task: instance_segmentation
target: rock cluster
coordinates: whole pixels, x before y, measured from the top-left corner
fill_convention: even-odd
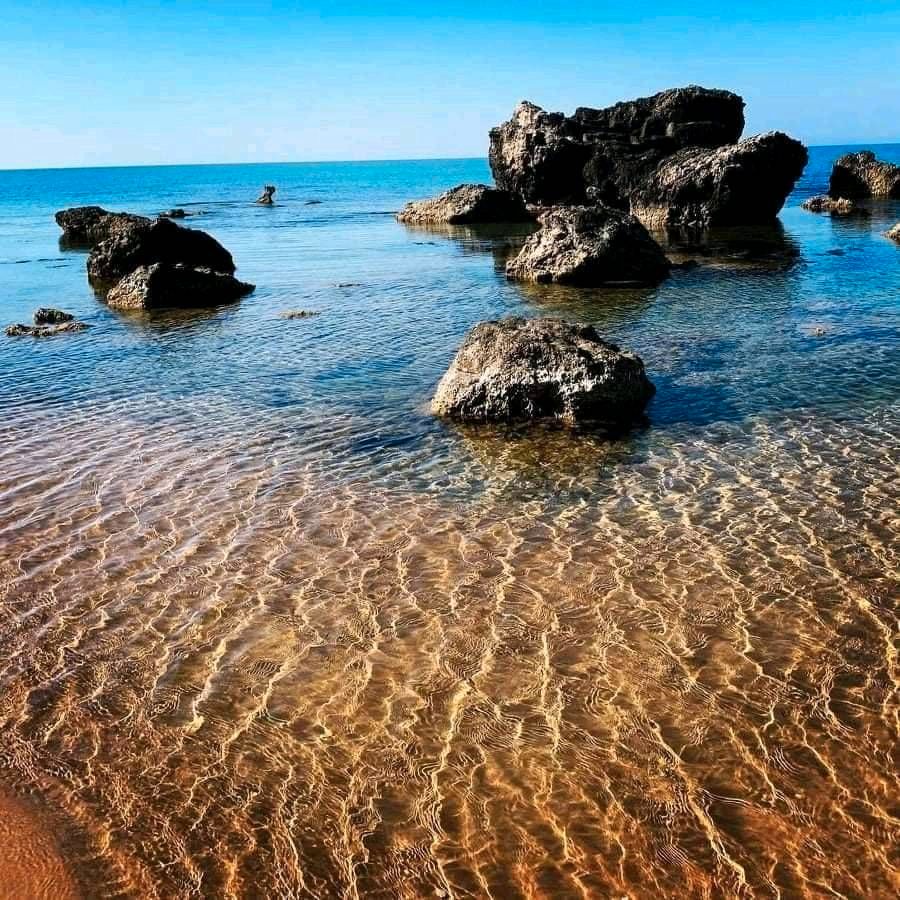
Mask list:
[[[164,307],[200,307],[230,302],[252,291],[254,287],[234,278],[235,265],[230,253],[214,238],[202,231],[185,228],[166,218],[150,219],[123,213],[109,213],[98,207],[84,207],[57,213],[56,220],[64,229],[64,236],[91,244],[87,267],[89,281],[113,307],[125,309],[152,309]]]
[[[651,227],[688,224],[701,226],[758,223],[774,219],[808,159],[803,145],[778,131],[739,142],[744,123],[742,98],[732,93],[693,86],[675,89],[603,109],[578,108],[573,116],[547,112],[527,101],[520,104],[509,121],[491,130],[489,159],[497,187],[519,194],[526,202],[541,205],[603,203],[631,211]]]
[[[11,337],[24,336],[43,337],[66,333],[72,333],[82,331],[89,327],[86,323],[75,320],[74,315],[57,309],[41,307],[33,315],[33,325],[18,323],[7,326],[4,333]]]
[[[606,206],[581,207],[561,206],[552,209],[541,216],[541,229],[527,239],[519,254],[506,265],[506,277],[543,283],[554,282],[591,286],[615,283],[657,284],[669,273],[670,264],[663,251],[637,219],[626,212]]]
[[[432,199],[408,203],[397,215],[398,221],[407,224],[471,224],[533,221],[534,217],[529,212],[524,203],[518,195],[481,184],[462,184]]]
[[[877,160],[873,152],[867,150],[842,156],[835,161],[830,178],[829,193],[830,197],[852,199],[881,198],[900,199],[900,166]]]
[[[834,198],[824,195],[818,195],[807,199],[800,206],[807,211],[818,213],[825,212],[837,215],[848,215],[860,211],[856,205],[852,200],[845,198]]]
[[[434,413],[465,421],[516,421],[550,418],[569,426],[587,422],[623,424],[638,418],[655,390],[637,356],[601,339],[592,326],[571,323],[558,319],[513,319],[479,323],[469,332],[446,374],[441,379],[431,405]]]

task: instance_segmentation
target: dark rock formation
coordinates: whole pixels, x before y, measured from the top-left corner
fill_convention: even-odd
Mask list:
[[[633,212],[649,227],[690,224],[698,225],[755,223],[775,218],[807,160],[804,146],[780,133],[771,133],[737,143],[744,125],[743,100],[731,92],[687,86],[603,109],[578,108],[573,116],[547,112],[528,102],[520,103],[509,121],[491,130],[490,164],[499,188],[519,194],[527,203],[546,206],[605,204]]]
[[[398,221],[408,224],[471,224],[533,221],[534,217],[530,214],[519,196],[506,191],[494,189],[482,184],[462,184],[432,199],[408,203],[397,216]]]
[[[262,205],[274,205],[274,200],[273,198],[277,188],[273,185],[265,185],[262,193],[260,196],[255,202]]]
[[[152,222],[148,218],[127,213],[111,213],[98,206],[89,206],[67,209],[55,213],[55,220],[63,230],[62,240],[73,246],[92,247],[102,241],[128,230],[137,225],[147,225]]]
[[[166,262],[139,266],[123,278],[106,296],[106,301],[111,307],[119,309],[150,309],[196,307],[207,307],[234,301],[254,290],[254,285],[241,282],[230,275],[204,268]]]
[[[829,193],[830,197],[851,199],[878,198],[900,199],[900,166],[877,160],[873,152],[868,150],[844,155],[835,161],[830,178]]]
[[[76,321],[66,321],[54,324],[41,324],[29,325],[20,323],[7,326],[5,330],[6,335],[12,337],[22,336],[45,337],[66,333],[74,333],[82,331],[89,327],[87,323]]]
[[[180,219],[186,218],[188,214],[183,208],[174,208],[169,210],[159,213],[159,218]]]
[[[639,417],[655,390],[639,357],[602,340],[592,326],[575,324],[556,319],[514,319],[479,323],[467,335],[451,365],[439,383],[431,408],[437,414],[469,421],[553,419],[569,425],[585,422],[624,423]]]
[[[631,210],[648,228],[655,229],[676,226],[704,227],[737,224],[756,224],[773,221],[807,162],[807,150],[801,143],[780,132],[773,132],[753,137],[718,149],[684,149],[664,160],[631,198]]]
[[[848,215],[854,213],[863,212],[863,210],[859,209],[853,201],[846,198],[834,198],[824,195],[818,195],[807,199],[800,206],[807,211],[818,213],[825,212],[837,215]]]
[[[898,223],[888,230],[885,234],[889,239],[896,241],[900,244],[900,223]]]
[[[670,264],[661,248],[650,236],[638,220],[623,211],[604,206],[591,207],[557,207],[540,216],[541,229],[527,239],[518,255],[506,264],[506,277],[539,282],[555,282],[577,284],[586,286],[616,283],[656,284],[668,274]]]
[[[59,324],[74,321],[74,315],[54,308],[42,308],[35,311],[33,319],[35,325],[42,325]]]
[[[664,158],[686,147],[718,147],[738,140],[744,126],[743,99],[729,92],[692,86],[664,91],[651,97],[616,104],[604,109],[579,108],[571,118],[559,113],[549,113],[526,101],[520,104],[509,121],[490,131],[490,165],[499,188],[520,194],[527,202],[546,205],[600,201],[627,209],[629,195]]]
[[[88,258],[88,276],[92,283],[100,287],[111,285],[140,266],[147,266],[156,263],[182,264],[199,268],[206,268],[231,275],[236,269],[230,253],[212,237],[203,231],[184,228],[169,220],[160,219],[152,222],[146,221],[130,227],[96,245]]]

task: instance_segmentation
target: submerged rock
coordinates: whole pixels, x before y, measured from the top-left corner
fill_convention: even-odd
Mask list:
[[[877,160],[873,152],[867,150],[842,156],[834,163],[829,185],[829,196],[837,198],[859,199],[870,198],[900,198],[900,166]]]
[[[884,233],[890,239],[896,241],[900,244],[900,223],[898,223]]]
[[[137,225],[149,225],[152,221],[148,218],[128,213],[112,213],[98,206],[87,206],[67,209],[55,213],[55,220],[63,231],[63,240],[73,245],[82,245],[89,248],[102,241],[128,230]]]
[[[91,282],[100,287],[113,284],[140,266],[147,266],[157,263],[181,264],[198,268],[206,268],[231,275],[236,269],[231,255],[219,242],[203,231],[185,228],[164,218],[134,225],[96,245],[88,258],[88,275]]]
[[[780,132],[771,132],[716,149],[689,149],[680,151],[664,160],[632,198],[631,210],[648,228],[659,229],[675,226],[705,227],[738,224],[753,224],[769,222],[775,218],[806,164],[808,155],[803,144]]]
[[[826,195],[818,195],[807,199],[801,205],[802,208],[808,211],[819,213],[826,212],[837,215],[847,215],[856,212],[862,212],[852,200],[845,198],[833,198]]]
[[[479,323],[469,332],[437,389],[431,405],[435,414],[471,421],[553,419],[568,425],[585,422],[626,423],[639,417],[655,390],[639,357],[602,340],[592,326],[571,323],[558,319],[513,319]]]
[[[542,215],[540,230],[527,239],[518,255],[506,264],[506,277],[543,283],[556,282],[588,286],[616,283],[657,284],[668,274],[671,266],[663,251],[637,219],[625,212],[605,206],[583,207],[556,207]]]
[[[7,326],[5,334],[11,337],[23,336],[44,337],[67,333],[75,333],[85,330],[89,327],[87,323],[76,321],[64,321],[54,324],[41,324],[29,325],[20,323]]]
[[[455,224],[494,223],[533,221],[534,216],[530,214],[519,196],[481,184],[462,184],[443,193],[436,198],[408,203],[397,215],[398,222],[409,224],[432,224],[436,223]]]
[[[232,276],[206,268],[167,263],[155,263],[138,267],[123,278],[106,296],[107,305],[119,309],[151,309],[197,307],[207,307],[234,301],[254,290],[254,285],[239,281]]]
[[[288,310],[281,313],[280,317],[288,320],[303,319],[315,317],[321,314],[317,311],[311,310],[304,310]]]
[[[40,307],[33,315],[33,320],[35,325],[59,324],[74,321],[74,315],[57,309]]]
[[[183,208],[174,208],[169,210],[159,213],[159,217],[161,218],[180,219],[185,218],[189,215]]]

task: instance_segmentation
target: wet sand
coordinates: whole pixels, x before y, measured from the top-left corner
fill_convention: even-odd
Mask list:
[[[0,900],[82,900],[82,895],[62,855],[51,826],[37,813],[32,804],[14,796],[0,787]]]

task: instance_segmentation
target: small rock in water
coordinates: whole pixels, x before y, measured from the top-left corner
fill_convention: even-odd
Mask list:
[[[340,283],[336,283],[335,286],[337,288],[345,288],[358,287],[362,286],[362,283],[354,282],[342,282]]]
[[[509,278],[545,283],[554,282],[590,286],[618,283],[650,285],[659,283],[668,273],[671,266],[663,251],[637,219],[626,212],[606,206],[584,207],[555,207],[540,217],[541,229],[527,239],[518,255],[507,263],[506,274]]]
[[[841,256],[845,255],[846,251],[842,249],[837,248],[835,249],[831,249],[826,251],[826,255]]]
[[[468,334],[438,386],[432,402],[433,413],[467,421],[526,421],[549,418],[570,426],[585,422],[622,425],[639,417],[655,390],[639,357],[601,339],[592,326],[551,319],[512,319],[479,323]]]
[[[273,185],[265,185],[262,193],[255,202],[261,205],[274,205],[274,200],[273,198],[277,188]]]
[[[188,213],[182,208],[174,208],[169,210],[159,213],[159,218],[180,219],[187,217]]]
[[[33,319],[35,325],[42,325],[59,324],[74,321],[75,317],[71,314],[54,308],[42,308],[35,311]]]
[[[304,205],[319,205],[323,203],[323,201],[322,200],[314,199],[308,199],[310,200],[306,200]]]
[[[824,195],[818,195],[808,199],[801,204],[802,208],[813,213],[826,212],[838,215],[847,215],[858,212],[866,212],[858,208],[852,200],[845,198],[834,198]]]
[[[900,243],[900,223],[898,223],[884,233],[886,237],[899,243]]]
[[[26,336],[39,337],[47,337],[67,333],[76,333],[84,330],[89,327],[87,323],[76,321],[67,321],[55,324],[29,325],[20,323],[9,325],[4,332],[10,337]]]
[[[320,315],[319,311],[307,310],[289,310],[281,313],[279,317],[286,319],[304,319],[314,317]]]

